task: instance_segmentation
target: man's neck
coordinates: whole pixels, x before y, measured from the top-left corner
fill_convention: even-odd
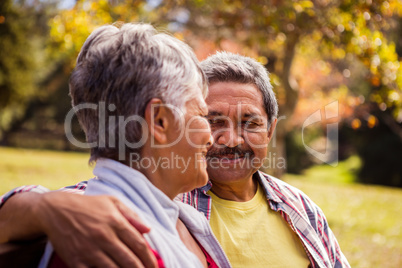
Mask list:
[[[222,199],[233,201],[241,202],[245,202],[251,200],[255,195],[257,191],[258,185],[258,181],[254,180],[252,175],[249,178],[239,181],[229,183],[225,183],[219,182],[212,180],[212,186],[211,191],[217,196]]]

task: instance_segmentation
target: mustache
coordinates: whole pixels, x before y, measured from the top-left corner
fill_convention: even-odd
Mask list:
[[[221,157],[228,155],[230,155],[243,156],[241,157],[247,156],[249,157],[254,155],[254,153],[251,149],[247,149],[238,147],[226,147],[226,146],[223,148],[215,149],[211,148],[207,153],[206,157],[208,158]]]

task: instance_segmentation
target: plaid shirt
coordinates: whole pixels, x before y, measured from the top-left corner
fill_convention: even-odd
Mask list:
[[[336,267],[334,268],[350,267],[349,263],[341,251],[338,243],[334,235],[329,227],[326,219],[320,208],[309,199],[306,195],[296,188],[291,186],[280,180],[258,171],[254,175],[264,188],[267,200],[272,210],[279,212],[300,239],[306,251],[311,263],[311,268]],[[208,220],[210,218],[212,198],[206,193],[212,188],[212,183],[208,182],[205,186],[184,194],[180,196],[181,201],[192,206],[205,215]],[[10,197],[15,193],[31,191],[42,193],[49,191],[45,188],[40,186],[21,186],[5,194],[0,200],[0,207]],[[73,186],[67,186],[61,190],[74,193],[83,194],[86,188],[87,181],[83,181]]]
[[[300,239],[306,251],[311,263],[311,267],[333,267],[337,268],[346,267],[350,267],[349,263],[341,251],[338,242],[329,227],[326,219],[321,209],[315,204],[302,192],[296,188],[278,179],[272,177],[262,172],[258,171],[253,175],[263,187],[268,202],[272,210],[279,212]],[[212,188],[212,183],[208,182],[205,186],[184,194],[180,197],[183,202],[191,205],[204,214],[208,219],[210,218],[212,198],[206,193]]]

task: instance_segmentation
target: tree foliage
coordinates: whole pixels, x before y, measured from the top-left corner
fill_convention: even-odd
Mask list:
[[[51,27],[50,34],[52,51],[63,54],[69,61],[70,69],[74,66],[74,62],[77,55],[83,44],[88,36],[95,28],[105,24],[110,24],[118,22],[146,21],[147,16],[147,12],[144,11],[145,1],[108,1],[104,0],[96,1],[86,1],[78,0],[73,8],[68,10],[64,10],[50,20],[49,23]]]
[[[278,126],[275,152],[279,155],[285,154],[284,137],[295,125],[301,126],[302,120],[293,120],[311,113],[312,102],[317,99],[328,100],[337,99],[342,109],[340,117],[353,129],[357,129],[365,122],[369,128],[385,123],[402,142],[400,127],[402,120],[402,66],[397,51],[402,52],[402,45],[396,43],[400,35],[398,28],[402,29],[402,2],[398,0],[223,0],[212,1],[198,0],[181,1],[165,0],[132,1],[128,0],[77,0],[73,8],[60,11],[49,19],[49,49],[45,51],[67,75],[71,71],[80,48],[89,34],[95,27],[120,21],[127,22],[149,22],[161,29],[166,29],[187,42],[197,50],[229,49],[255,58],[265,65],[271,73],[271,77],[280,105],[280,115],[287,117]],[[1,40],[7,48],[12,42],[14,51],[4,52],[0,61],[0,86],[7,83],[7,90],[0,91],[3,107],[25,102],[40,91],[37,87],[23,86],[35,84],[38,78],[26,70],[35,70],[35,53],[17,55],[15,51],[23,49],[29,52],[35,43],[13,37],[20,27],[28,38],[34,32],[31,24],[23,23],[25,15],[23,6],[18,6],[18,13],[12,14],[13,7],[9,9],[10,19],[5,18],[8,24],[13,16],[22,18],[7,28],[9,32],[1,30]],[[3,66],[14,66],[20,69],[8,76]],[[19,1],[6,0],[1,3],[10,7]],[[48,77],[53,74],[47,71]],[[12,108],[13,113],[19,110]]]
[[[239,52],[257,57],[270,71],[280,105],[280,115],[287,117],[277,125],[276,147],[270,149],[281,156],[285,155],[284,137],[294,126],[292,118],[297,107],[304,103],[304,107],[311,113],[310,106],[318,96],[329,96],[319,98],[337,100],[344,111],[339,115],[353,127],[354,117],[360,115],[347,113],[348,108],[365,107],[363,117],[354,119],[367,121],[370,126],[378,125],[380,118],[373,114],[377,109],[372,109],[374,103],[382,110],[388,110],[382,116],[392,115],[394,120],[386,120],[390,129],[397,129],[402,121],[402,69],[392,34],[402,14],[402,3],[397,0],[383,1],[362,0],[358,1],[342,0],[328,1],[324,0],[304,1],[278,0],[258,1],[232,0],[209,1],[196,0],[192,1],[163,1],[158,10],[159,16],[184,33],[187,41],[191,43],[194,39],[214,40],[218,47],[224,48],[225,43],[230,42],[240,44],[242,48]],[[295,64],[297,58],[310,62],[311,67],[315,62],[322,66],[321,73],[331,78],[313,81],[322,87],[312,87],[320,92],[312,92],[299,80],[307,81],[306,76],[314,76],[314,70],[297,70],[302,66]],[[306,93],[314,97],[308,102],[300,102],[301,94],[306,98]],[[400,142],[402,142],[402,134],[397,130]],[[274,175],[280,176],[281,172],[273,170]],[[299,106],[298,111],[305,112]],[[304,121],[309,114],[305,113]]]
[[[0,48],[0,107],[1,111],[0,122],[1,127],[9,124],[13,113],[17,114],[21,113],[22,107],[27,100],[34,95],[35,90],[34,85],[34,75],[33,71],[36,63],[32,55],[33,48],[26,37],[30,32],[30,27],[25,18],[12,4],[12,0],[8,0],[0,2]]]
[[[368,71],[364,78],[372,85],[372,90],[365,97],[370,100],[393,109],[395,118],[402,122],[402,71],[394,43],[388,39],[387,34],[396,24],[396,17],[402,15],[402,3],[397,0],[360,1],[342,0],[328,1],[324,0],[306,1],[279,1],[275,0],[267,1],[250,1],[238,0],[204,1],[197,0],[193,1],[164,1],[159,9],[163,17],[172,23],[180,24],[183,29],[189,29],[194,35],[214,40],[219,43],[223,40],[232,40],[243,45],[245,53],[255,50],[264,64],[268,59],[268,65],[272,72],[278,76],[280,86],[276,88],[281,101],[282,114],[289,116],[293,113],[297,100],[297,87],[291,83],[293,61],[296,53],[308,56],[313,51],[318,52],[321,59],[332,64],[334,69],[350,65],[355,61],[361,61]],[[177,20],[177,13],[186,13],[189,20],[183,21]]]
[[[59,52],[66,52],[74,58],[86,37],[96,26],[117,21],[145,21],[164,26],[175,33],[180,32],[184,39],[190,43],[195,39],[213,40],[219,46],[224,41],[230,40],[241,45],[243,54],[253,54],[269,68],[277,85],[276,89],[281,103],[281,113],[290,118],[294,110],[298,99],[298,85],[292,82],[292,68],[296,53],[310,58],[311,51],[319,52],[314,55],[329,63],[334,70],[344,71],[350,65],[357,61],[361,62],[367,71],[363,77],[371,86],[371,90],[365,92],[365,98],[393,110],[395,118],[402,121],[402,68],[392,40],[388,40],[388,34],[396,24],[396,17],[402,15],[402,3],[397,0],[360,1],[342,0],[331,1],[323,0],[310,1],[306,0],[294,1],[263,0],[256,1],[234,0],[204,1],[200,0],[184,1],[88,1],[79,0],[71,10],[65,10],[51,20],[51,36]],[[353,93],[354,88],[349,88]]]
[[[50,15],[50,11],[56,6],[50,2],[44,2],[35,5],[21,1],[4,0],[0,2],[0,139],[3,133],[9,129],[15,120],[24,116],[28,103],[46,93],[41,90],[40,83],[47,75],[48,68],[45,67],[47,62],[46,51],[43,49],[46,43],[47,29],[47,20]]]

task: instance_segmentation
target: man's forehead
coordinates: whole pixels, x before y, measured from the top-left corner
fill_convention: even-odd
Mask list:
[[[209,85],[209,91],[208,98],[206,99],[210,99],[210,97],[214,98],[219,95],[224,95],[229,96],[233,98],[258,98],[257,96],[261,94],[261,92],[260,92],[255,84],[247,83],[242,83],[230,81],[226,81],[228,82],[213,82],[213,83]]]
[[[246,84],[234,82],[214,82],[209,87],[209,94],[206,100],[209,110],[209,114],[231,116],[235,114],[243,117],[247,114],[266,116],[266,112],[264,107],[262,94],[254,84]]]
[[[232,104],[231,102],[231,104],[224,102],[214,102],[212,103],[208,103],[208,115],[213,116],[228,115],[232,114],[235,115],[239,115],[243,117],[254,117],[263,116],[266,112],[258,108],[254,105],[249,103],[244,103],[240,102]]]

